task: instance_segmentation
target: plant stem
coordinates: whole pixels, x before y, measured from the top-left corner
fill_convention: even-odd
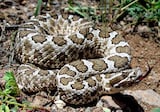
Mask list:
[[[69,4],[68,6],[69,8],[70,9],[82,16],[85,17],[87,15],[85,15],[76,9],[74,8]]]
[[[22,104],[15,102],[6,101],[7,104],[11,104],[23,107],[24,108],[28,107],[24,104]]]
[[[139,1],[137,0],[134,1],[126,5],[125,7],[121,8],[121,11],[125,10],[127,8],[137,2]]]

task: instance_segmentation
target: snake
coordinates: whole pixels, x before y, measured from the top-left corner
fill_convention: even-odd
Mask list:
[[[96,23],[91,20],[86,19],[73,14],[63,12],[61,13],[56,13],[52,14],[40,15],[36,17],[33,17],[28,21],[20,25],[15,40],[15,56],[17,60],[21,63],[17,71],[16,75],[16,79],[18,86],[22,91],[30,93],[35,92],[47,90],[48,91],[52,91],[56,90],[60,96],[61,99],[68,104],[81,105],[89,103],[99,99],[102,95],[107,94],[114,94],[119,92],[134,84],[139,78],[142,74],[140,67],[132,68],[130,67],[131,61],[131,49],[128,43],[119,31],[106,31],[107,27],[104,27],[103,23],[101,24]]]

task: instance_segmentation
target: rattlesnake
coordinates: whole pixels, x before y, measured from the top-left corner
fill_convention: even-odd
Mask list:
[[[60,98],[67,103],[76,105],[89,103],[97,99],[104,94],[111,94],[119,92],[138,80],[138,79],[142,74],[140,68],[130,69],[131,56],[130,47],[128,43],[124,39],[118,31],[113,31],[107,34],[104,27],[91,21],[88,21],[75,15],[71,15],[67,13],[63,13],[61,14],[57,14],[42,16],[35,17],[20,26],[16,38],[15,50],[16,54],[16,58],[22,63],[17,72],[16,76],[16,80],[20,89],[27,92],[34,92],[41,91],[46,89],[51,91],[57,89],[60,95]]]

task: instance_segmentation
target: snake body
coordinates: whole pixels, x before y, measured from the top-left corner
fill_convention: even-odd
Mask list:
[[[17,72],[16,77],[17,82],[20,88],[24,91],[31,92],[35,92],[45,90],[53,90],[57,89],[59,93],[62,100],[70,104],[74,104],[76,105],[89,103],[97,99],[104,94],[111,94],[116,93],[124,89],[134,83],[142,74],[140,68],[129,69],[131,59],[130,46],[118,32],[114,31],[107,33],[104,28],[99,25],[95,25],[91,20],[91,22],[79,17],[74,15],[70,15],[66,13],[56,14],[52,15],[40,16],[33,18],[29,21],[21,25],[18,31],[16,38],[16,44],[15,48],[16,52],[16,58],[22,63]]]

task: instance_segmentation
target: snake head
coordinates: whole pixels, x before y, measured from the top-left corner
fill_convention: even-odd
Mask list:
[[[134,69],[128,69],[121,72],[115,73],[110,74],[110,78],[108,78],[108,82],[107,82],[105,87],[105,91],[107,91],[107,94],[112,94],[117,93],[127,88],[140,81],[141,76],[142,78],[142,73],[139,67],[138,67]]]
[[[142,73],[139,67],[136,67],[138,68],[126,70],[121,73],[122,75],[120,76],[124,78],[123,79],[117,83],[113,85],[113,87],[118,88],[126,88],[136,83],[137,82],[139,82],[139,80],[142,76]]]
[[[147,71],[143,74],[140,69],[139,67],[135,68],[136,69],[131,69],[124,71],[123,71],[121,76],[125,78],[124,79],[115,84],[114,85],[115,88],[125,88],[130,86],[141,81],[142,80],[149,74],[153,67],[150,67],[147,63],[146,69],[147,67]],[[127,74],[129,75],[125,75],[125,73]]]

